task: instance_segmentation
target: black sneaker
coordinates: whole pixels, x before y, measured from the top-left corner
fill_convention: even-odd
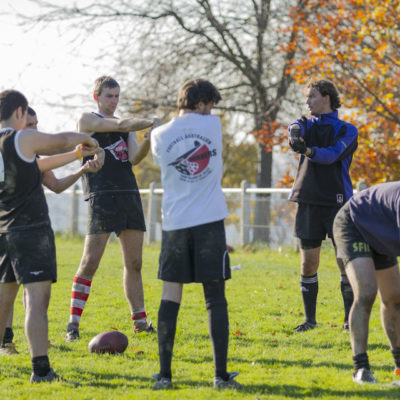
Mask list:
[[[65,341],[68,342],[73,342],[79,339],[79,329],[76,325],[72,323],[68,323],[67,328],[67,333],[65,337]]]
[[[305,321],[294,328],[294,331],[299,332],[305,332],[313,329],[316,328],[317,324],[316,323],[312,323],[307,321]]]
[[[240,373],[236,372],[231,372],[227,374],[229,375],[228,380],[224,380],[220,377],[214,377],[214,388],[219,389],[229,388],[234,389],[238,389],[242,387],[242,385],[233,379]]]
[[[369,369],[363,368],[361,368],[354,372],[352,377],[353,381],[354,382],[360,384],[375,384],[379,382],[374,378],[374,377],[372,373]]]
[[[51,368],[47,375],[44,376],[40,376],[32,372],[30,379],[31,384],[32,383],[40,383],[49,382],[47,383],[54,382],[68,382],[63,378],[61,377]]]
[[[349,322],[347,321],[346,320],[343,324],[343,332],[348,332],[350,331]]]

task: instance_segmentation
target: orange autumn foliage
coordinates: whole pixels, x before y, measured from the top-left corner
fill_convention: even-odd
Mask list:
[[[346,116],[341,112],[342,117],[355,124],[359,131],[359,147],[355,155],[351,170],[353,181],[365,180],[369,185],[385,181],[400,180],[399,156],[400,152],[400,28],[398,22],[400,11],[400,2],[391,0],[340,0],[332,1],[310,0],[300,17],[301,21],[297,33],[302,39],[302,54],[298,53],[293,67],[289,72],[298,83],[306,83],[310,76],[331,79],[336,83],[342,94],[343,109],[353,111]]]

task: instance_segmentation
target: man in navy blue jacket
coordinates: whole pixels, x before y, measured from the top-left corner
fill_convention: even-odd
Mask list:
[[[305,321],[296,327],[294,331],[301,332],[316,328],[316,308],[318,289],[318,272],[321,243],[327,236],[333,240],[332,227],[334,218],[341,206],[352,196],[353,190],[349,170],[353,155],[357,147],[357,130],[354,126],[339,119],[337,110],[341,105],[339,94],[336,87],[332,82],[325,80],[319,80],[309,83],[306,103],[311,115],[310,119],[302,117],[289,126],[289,144],[293,150],[301,155],[296,176],[289,200],[298,203],[295,225],[295,235],[300,239],[301,267],[301,288],[305,313]],[[345,316],[343,328],[348,331],[348,316],[353,300],[353,294],[342,264],[338,262],[341,273],[341,289],[344,302]]]
[[[353,381],[360,384],[377,382],[370,370],[367,353],[368,331],[370,314],[378,289],[381,302],[381,321],[389,341],[395,364],[395,374],[400,376],[400,276],[397,258],[400,254],[400,182],[391,182],[374,186],[357,194],[340,210],[335,219],[333,228],[335,241],[337,246],[337,256],[345,266],[346,272],[354,292],[354,302],[350,315],[350,333],[355,371],[353,375]]]

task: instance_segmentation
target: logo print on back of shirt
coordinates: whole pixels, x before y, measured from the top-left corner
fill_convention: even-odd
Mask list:
[[[127,162],[128,160],[128,147],[126,142],[120,137],[120,140],[119,140],[115,142],[111,145],[107,147],[105,147],[105,150],[109,150],[116,160],[118,160],[122,162]]]
[[[178,172],[182,174],[192,176],[200,174],[207,166],[209,162],[211,154],[208,147],[204,143],[203,145],[198,141],[196,140],[192,149],[180,156],[174,161],[168,164],[170,166],[174,166]]]

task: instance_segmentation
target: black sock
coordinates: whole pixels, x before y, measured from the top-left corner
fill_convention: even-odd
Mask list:
[[[353,355],[353,359],[354,367],[356,371],[359,369],[364,368],[370,370],[370,366],[369,364],[368,357],[367,353],[361,353],[354,356]]]
[[[229,376],[227,372],[227,358],[229,335],[229,325],[227,305],[225,297],[225,282],[221,280],[203,283],[206,306],[208,311],[209,331],[213,347],[213,351],[215,370],[215,376],[221,377],[224,380],[228,380]]]
[[[32,369],[35,374],[39,376],[45,376],[49,373],[50,369],[49,359],[48,356],[39,356],[32,358]]]
[[[344,273],[342,276],[341,274],[341,291],[343,299],[344,305],[344,309],[345,313],[344,322],[348,322],[350,310],[353,303],[354,298],[352,289],[347,277]]]
[[[158,328],[157,326],[158,336],[159,353],[160,363],[160,377],[163,377],[171,379],[171,365],[174,340],[176,329],[177,318],[179,310],[180,304],[178,303],[167,300],[161,300],[160,307],[158,313]]]
[[[310,276],[305,276],[301,275],[301,289],[303,300],[306,321],[315,324],[316,322],[316,307],[318,291],[318,274]]]
[[[400,368],[400,347],[398,347],[391,350],[395,363],[396,368]]]
[[[3,338],[2,345],[3,346],[7,343],[12,343],[14,335],[13,332],[12,328],[6,326]]]

